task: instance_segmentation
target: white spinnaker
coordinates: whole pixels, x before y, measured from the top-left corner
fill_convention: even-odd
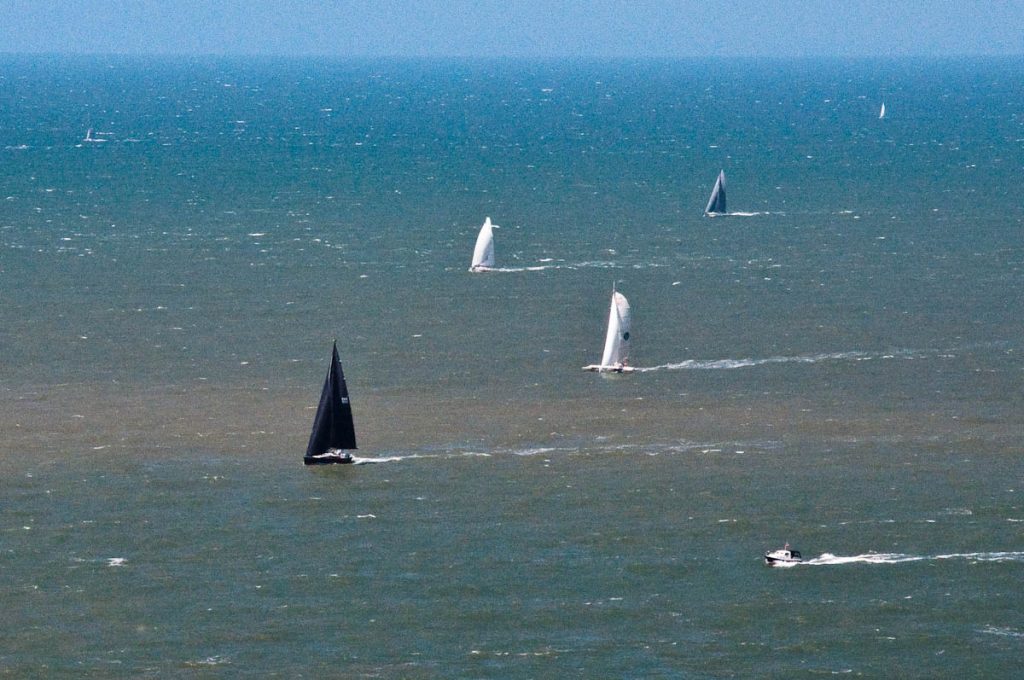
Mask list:
[[[611,302],[608,327],[603,356],[601,362],[601,367],[610,367],[622,365],[628,359],[629,351],[631,327],[631,313],[629,304],[625,296],[618,292],[613,292]]]
[[[493,268],[495,265],[493,233],[491,219],[487,217],[479,232],[474,251],[471,265],[471,269],[475,269],[480,267]]]

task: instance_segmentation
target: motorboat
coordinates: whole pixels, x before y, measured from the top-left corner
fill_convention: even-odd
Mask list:
[[[796,550],[791,549],[787,542],[783,548],[764,552],[764,560],[766,565],[774,567],[786,567],[801,563],[803,560],[800,552]]]

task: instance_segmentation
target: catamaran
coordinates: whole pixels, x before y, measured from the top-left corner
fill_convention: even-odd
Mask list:
[[[606,339],[603,355],[600,364],[594,364],[583,367],[583,370],[598,372],[630,373],[636,369],[627,365],[628,359],[631,335],[631,310],[627,299],[613,288]]]
[[[469,272],[483,272],[492,270],[495,265],[493,226],[489,217],[487,217],[479,232],[475,246],[470,269]]]
[[[722,170],[716,180],[705,211],[706,216],[726,215],[726,203],[725,180],[724,170]]]
[[[323,387],[306,452],[303,460],[305,465],[338,464],[352,463],[353,459],[349,451],[357,449],[351,406],[347,386],[339,359],[336,342],[333,347],[331,363]]]

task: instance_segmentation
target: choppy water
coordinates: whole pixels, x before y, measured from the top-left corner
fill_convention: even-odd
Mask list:
[[[19,676],[271,675],[421,677],[709,677],[824,674],[1004,677],[1018,671],[1024,632],[1019,584],[1024,566],[1022,328],[1022,68],[1018,62],[385,62],[75,60],[5,57],[0,67],[0,510],[1,670]],[[364,466],[308,471],[299,462],[334,337],[350,383]],[[606,379],[578,370],[599,358],[612,282],[633,305],[635,375]],[[467,274],[475,234],[485,215],[495,220],[499,273]],[[788,539],[810,560],[794,569],[767,570],[758,555]],[[707,219],[700,214],[719,168],[726,170],[731,217]]]

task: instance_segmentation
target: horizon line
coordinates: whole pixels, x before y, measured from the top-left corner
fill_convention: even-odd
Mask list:
[[[493,54],[489,55],[467,54],[336,53],[316,52],[215,52],[141,51],[121,52],[99,51],[0,51],[0,57],[113,57],[218,59],[224,58],[316,59],[361,61],[368,60],[457,60],[471,62],[516,61],[647,61],[653,62],[730,60],[797,61],[821,60],[890,62],[924,60],[991,59],[1024,59],[1024,52],[991,53],[971,52],[941,54],[933,53],[914,53],[889,55],[855,54],[773,54],[691,55],[550,54]]]

